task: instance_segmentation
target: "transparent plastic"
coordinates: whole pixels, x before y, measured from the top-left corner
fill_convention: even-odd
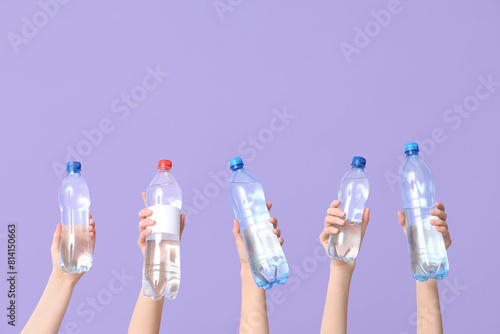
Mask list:
[[[418,150],[413,150],[406,153],[407,156],[400,169],[398,179],[404,210],[407,235],[408,247],[412,271],[414,278],[420,282],[424,282],[431,278],[438,280],[442,279],[448,275],[449,265],[447,254],[444,242],[443,235],[439,232],[430,224],[430,220],[440,219],[430,215],[429,211],[435,208],[435,193],[433,176],[431,170],[422,158],[418,154]]]
[[[179,290],[180,282],[180,249],[179,244],[180,234],[180,230],[177,230],[173,233],[153,232],[147,237],[145,251],[143,278],[143,294],[156,300],[166,297],[168,299],[175,299]],[[150,208],[154,206],[170,206],[179,210],[174,210],[174,215],[167,218],[180,221],[180,211],[182,204],[182,194],[180,188],[171,172],[171,168],[165,167],[161,167],[147,189],[146,194],[146,206]],[[163,222],[156,220],[156,225],[162,224]],[[153,215],[156,213],[153,208]]]
[[[86,272],[92,267],[93,259],[93,246],[89,231],[89,220],[90,196],[89,188],[80,171],[70,171],[62,182],[59,193],[59,202],[61,213],[62,233],[60,247],[60,260],[61,270],[66,273],[75,273]]]
[[[240,229],[245,246],[252,274],[257,286],[266,289],[270,289],[274,283],[281,284],[285,284],[289,276],[289,268],[281,246],[275,234],[273,234],[273,225],[269,222],[270,216],[266,203],[262,186],[258,180],[251,174],[243,168],[243,165],[239,165],[234,169],[230,179],[227,193],[236,217],[240,224]]]
[[[344,226],[334,225],[339,229],[340,233],[330,235],[328,247],[328,251],[331,258],[335,260],[342,260],[346,262],[350,262],[356,259],[359,252],[361,240],[361,226],[363,214],[365,208],[365,204],[369,195],[369,183],[362,167],[353,166],[351,170],[346,173],[342,179],[339,189],[338,197],[341,202],[339,208],[346,213]]]

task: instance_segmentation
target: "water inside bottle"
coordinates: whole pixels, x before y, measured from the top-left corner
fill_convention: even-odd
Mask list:
[[[342,260],[346,262],[350,262],[357,258],[359,251],[361,239],[361,222],[353,222],[347,219],[346,218],[344,226],[335,225],[336,228],[340,230],[338,234],[331,234],[328,246],[328,251],[331,258],[335,260]]]
[[[73,273],[86,272],[92,267],[93,255],[92,250],[93,246],[88,227],[86,223],[78,223],[73,225],[62,225],[62,231],[60,253],[60,263],[62,271],[66,273]]]
[[[287,283],[288,275],[288,265],[284,256],[283,252],[276,235],[272,232],[273,226],[267,219],[253,224],[241,231],[249,261],[251,270],[257,285],[266,289],[271,288],[274,283],[281,284]]]
[[[431,278],[440,280],[448,275],[449,266],[447,254],[442,233],[438,232],[433,225],[430,224],[430,220],[439,218],[430,215],[429,211],[436,207],[430,207],[428,208],[404,209],[406,225],[409,251],[413,275],[418,281],[424,282]]]
[[[165,233],[156,233],[152,237],[147,239],[146,243],[144,273],[143,291],[145,296],[149,296],[156,300],[160,300],[163,296],[169,299],[175,299],[180,285],[180,252],[179,241],[175,240],[171,240],[165,238]]]

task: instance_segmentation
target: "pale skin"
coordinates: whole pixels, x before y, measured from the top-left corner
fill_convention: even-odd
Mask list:
[[[240,230],[239,222],[235,218],[234,223],[233,231],[240,260],[241,266],[242,296],[241,310],[240,327],[240,333],[253,334],[269,334],[266,300],[266,293],[264,289],[257,286],[253,278],[250,268],[243,239]],[[277,227],[278,223],[276,217],[271,217],[270,222],[274,227],[273,232],[277,237],[282,246],[284,241],[281,237],[281,230]],[[272,202],[268,202],[267,207],[269,211],[272,206]]]
[[[356,260],[349,263],[339,260],[331,260],[330,269],[330,276],[321,329],[321,334],[345,334],[347,331],[347,311],[350,283],[355,266]],[[441,314],[439,306],[439,298],[436,280],[432,279],[424,283],[416,282],[417,288],[417,334],[436,334],[443,333],[442,328]],[[339,229],[334,226],[337,225],[343,226],[346,222],[341,218],[345,217],[345,212],[339,209],[340,201],[336,200],[331,205],[327,212],[324,229],[320,236],[320,241],[328,254],[328,244],[330,234],[339,234]],[[451,240],[446,221],[447,215],[444,207],[442,203],[436,202],[437,209],[430,210],[430,214],[439,218],[430,222],[443,235],[446,248],[451,245]],[[361,240],[362,242],[369,220],[370,209],[366,208],[363,215],[361,230]],[[406,235],[406,229],[403,211],[399,211],[398,214],[400,224]]]
[[[128,332],[130,334],[148,334],[159,333],[161,323],[161,319],[164,302],[164,297],[157,301],[156,301],[149,297],[144,296],[141,289],[130,322]],[[156,225],[156,222],[149,218],[152,214],[152,210],[146,208],[139,211],[139,218],[141,219],[139,223],[139,234],[138,244],[144,257],[147,236],[151,234],[152,230],[147,228],[147,227]],[[181,237],[185,226],[185,214],[180,214],[180,235]],[[142,194],[144,204],[146,204],[146,194],[144,191]]]
[[[356,260],[348,263],[341,260],[331,260],[330,265],[330,275],[321,328],[321,334],[345,334],[347,330],[347,316],[349,292],[352,275],[356,264]],[[324,229],[320,235],[319,239],[328,255],[328,248],[329,238],[331,234],[339,234],[339,229],[334,225],[341,226],[345,226],[345,212],[338,208],[341,202],[335,199],[327,210],[327,215],[325,219]],[[361,227],[361,242],[362,242],[369,220],[370,208],[364,210]]]
[[[417,305],[417,334],[442,334],[443,330],[439,298],[437,281],[433,279],[430,279],[426,282],[420,282],[416,281]],[[446,249],[450,246],[452,242],[450,236],[448,229],[448,225],[446,221],[447,217],[444,205],[439,202],[435,202],[436,209],[431,210],[430,214],[439,218],[429,222],[435,227],[438,232],[442,233]],[[406,229],[404,213],[402,211],[398,211],[399,224],[401,225],[406,236]]]
[[[52,333],[57,334],[63,319],[72,295],[73,289],[84,273],[63,273],[60,267],[60,246],[62,230],[61,224],[58,224],[54,233],[51,249],[52,261],[53,268],[45,289],[36,307],[27,323],[21,333],[23,334]],[[94,220],[90,214],[89,227],[89,231],[93,247],[95,248],[96,233]]]

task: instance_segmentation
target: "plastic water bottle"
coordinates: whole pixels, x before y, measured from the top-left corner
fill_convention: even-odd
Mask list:
[[[61,213],[62,227],[62,231],[60,247],[60,263],[62,271],[66,273],[73,273],[86,272],[92,267],[93,257],[93,246],[89,231],[89,220],[90,194],[88,184],[81,175],[81,162],[67,162],[67,175],[61,185],[59,193],[59,201]]]
[[[346,262],[350,262],[357,258],[361,241],[361,225],[366,202],[369,195],[369,183],[364,171],[366,160],[360,156],[355,156],[352,161],[352,169],[345,174],[341,181],[338,197],[341,203],[339,208],[346,213],[344,226],[334,225],[339,229],[339,233],[334,235],[330,235],[328,250],[330,257],[335,260],[342,260]]]
[[[262,186],[258,180],[251,174],[243,168],[244,165],[242,159],[237,157],[229,161],[230,168],[233,172],[230,179],[227,193],[236,217],[239,221],[241,234],[244,241],[245,246],[251,271],[257,286],[266,289],[270,289],[274,283],[285,284],[289,276],[289,270],[288,265],[277,236],[273,232],[274,227],[270,222],[270,215],[266,203]]]
[[[156,300],[166,297],[168,299],[175,299],[177,295],[180,283],[180,249],[179,245],[180,235],[180,212],[182,204],[182,194],[180,188],[171,172],[172,170],[172,163],[168,160],[160,160],[158,164],[158,172],[151,182],[146,192],[146,205],[152,212],[150,219],[155,220],[157,224],[147,228],[152,230],[151,234],[147,236],[146,241],[143,278],[143,294]]]
[[[435,227],[430,224],[430,220],[439,218],[430,215],[429,211],[436,208],[435,205],[434,184],[432,172],[426,163],[418,154],[419,148],[417,143],[407,143],[405,147],[406,158],[401,167],[399,173],[398,181],[403,203],[405,217],[409,254],[414,278],[420,282],[424,282],[431,278],[440,280],[448,275],[449,265],[446,250],[442,233],[438,232]]]

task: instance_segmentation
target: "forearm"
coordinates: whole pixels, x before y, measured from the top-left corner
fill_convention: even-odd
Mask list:
[[[443,331],[439,298],[437,280],[431,279],[428,281],[423,283],[416,281],[417,303],[417,334],[442,334]]]
[[[76,281],[70,280],[58,274],[52,273],[49,279],[43,294],[30,318],[22,331],[23,334],[38,333],[53,333],[57,334],[68,306]]]
[[[266,293],[264,289],[257,287],[249,268],[244,267],[241,271],[242,289],[241,317],[240,324],[240,333],[265,334],[269,334],[266,299]]]
[[[145,297],[141,291],[137,300],[136,304],[129,326],[128,333],[131,334],[139,333],[142,334],[159,333],[161,321],[163,306],[164,302],[164,298],[159,299],[161,300],[156,301],[149,297]]]
[[[350,284],[354,267],[350,264],[339,268],[333,260],[330,269],[330,275],[327,294],[323,316],[321,330],[321,334],[345,334],[347,330],[347,321],[348,303]]]

